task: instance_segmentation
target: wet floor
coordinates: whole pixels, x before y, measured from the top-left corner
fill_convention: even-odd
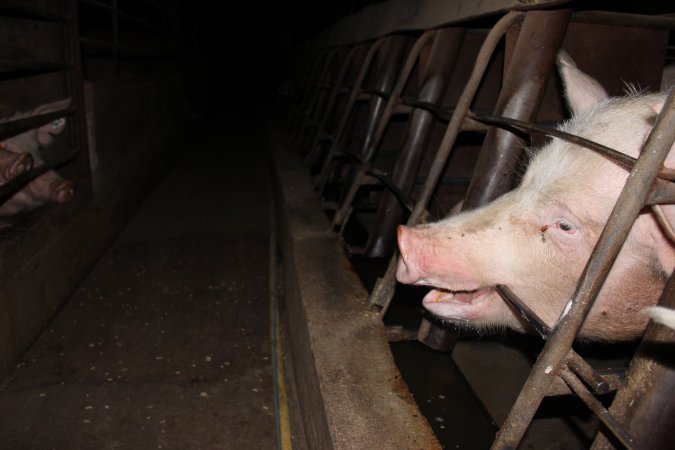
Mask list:
[[[258,130],[250,119],[245,123],[215,121],[190,139],[190,146],[93,270],[53,322],[38,339],[0,392],[0,447],[35,449],[188,448],[211,449],[274,448],[276,444],[268,297],[269,192],[267,186],[266,143],[262,120]]]

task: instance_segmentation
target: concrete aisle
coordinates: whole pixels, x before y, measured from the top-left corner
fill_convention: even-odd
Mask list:
[[[255,128],[250,118],[246,124],[217,121],[196,136],[159,188],[152,195],[53,322],[34,345],[0,394],[0,447],[47,449],[167,448],[176,449],[270,449],[276,446],[268,302],[269,199],[264,148],[267,143],[262,121]]]

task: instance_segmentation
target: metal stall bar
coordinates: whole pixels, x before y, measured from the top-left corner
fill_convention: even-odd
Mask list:
[[[320,149],[320,143],[323,138],[331,114],[341,93],[343,93],[345,79],[348,70],[355,62],[357,58],[357,53],[361,50],[361,46],[357,45],[351,48],[345,58],[339,72],[335,78],[331,92],[325,106],[322,110],[321,116],[317,123],[317,129],[313,139],[309,147],[308,153],[305,159],[305,163],[311,167],[319,157]]]
[[[359,188],[366,180],[369,169],[369,164],[375,156],[375,149],[379,148],[383,136],[386,128],[397,106],[400,105],[400,97],[404,89],[421,52],[430,39],[434,36],[436,32],[432,30],[424,33],[418,38],[411,49],[403,66],[401,72],[388,100],[381,117],[370,141],[368,146],[365,150],[361,163],[358,168],[347,189],[341,205],[336,211],[332,223],[332,227],[339,226],[341,232],[346,221],[350,213],[351,206]]]
[[[652,450],[667,450],[673,448],[673,433],[672,426],[675,415],[675,404],[672,400],[672,394],[675,390],[675,370],[672,365],[672,358],[667,358],[672,352],[675,341],[675,332],[664,326],[652,323],[648,327],[631,363],[626,377],[628,381],[619,390],[609,409],[610,413],[619,421],[624,424],[630,434],[634,436],[637,446]],[[671,276],[658,304],[675,309],[675,277]],[[597,435],[591,450],[614,450],[614,446],[602,429]],[[662,350],[661,357],[656,356],[658,349]]]
[[[295,133],[293,140],[296,145],[300,143],[306,131],[316,119],[316,117],[319,113],[320,106],[322,97],[325,93],[330,75],[331,69],[335,64],[340,48],[333,48],[330,52],[317,80],[312,82],[311,86],[312,90],[308,104],[301,117],[303,119]]]
[[[554,69],[556,56],[562,44],[572,10],[556,10],[552,11],[528,11],[518,31],[516,43],[506,69],[507,73],[495,108],[501,115],[528,120],[533,120],[537,113],[549,79]],[[517,165],[521,155],[524,142],[514,134],[498,128],[490,128],[484,140],[465,199],[462,211],[474,209],[486,204],[510,190],[513,182]],[[456,339],[456,332],[423,319],[423,324],[418,335],[420,341],[438,350],[450,350]],[[391,227],[392,239],[395,228]]]
[[[291,109],[292,116],[289,125],[289,135],[293,135],[298,126],[298,122],[302,120],[303,112],[309,96],[311,89],[312,82],[315,78],[325,54],[329,50],[319,50],[308,63],[302,79],[300,81],[300,91],[298,94],[295,107]]]
[[[573,343],[611,268],[640,211],[648,200],[652,187],[675,140],[675,106],[673,91],[671,91],[641,154],[632,170],[593,252],[581,276],[572,298],[569,312],[560,319],[533,367],[531,372],[505,422],[492,445],[492,449],[512,449],[518,445],[553,381],[561,373]],[[609,429],[616,438],[621,439],[627,431],[608,424]],[[624,444],[633,445],[634,440],[632,437]]]
[[[317,187],[321,187],[322,190],[328,178],[331,162],[338,152],[344,136],[349,118],[362,90],[362,85],[375,56],[381,49],[387,38],[379,39],[372,44],[365,57],[341,116],[337,127],[334,133],[330,148],[323,162],[321,171],[317,177]]]
[[[359,148],[359,157],[367,152],[378,122],[385,106],[385,102],[390,98],[391,92],[394,87],[408,39],[403,35],[389,35],[385,40],[379,53],[380,57],[377,65],[373,70],[373,80],[369,89],[361,89],[356,101],[363,100],[368,100],[368,112],[363,126],[364,130],[363,134],[359,137],[360,141]],[[330,175],[330,168],[339,152],[343,152],[343,142],[346,137],[344,132],[335,136],[332,147],[334,153],[324,161],[319,179],[321,183],[319,189],[322,194]],[[349,110],[345,110],[347,121],[354,111],[354,103]],[[355,175],[351,170],[350,179]]]
[[[353,210],[355,197],[361,186],[365,184],[372,169],[371,165],[395,107],[401,103],[400,97],[421,50],[431,36],[431,32],[427,32],[419,38],[410,54],[374,135],[365,152],[362,164],[357,169],[357,173],[349,187],[341,205],[333,219],[333,227],[338,227],[342,230]],[[434,32],[430,51],[420,84],[418,99],[425,102],[435,104],[444,91],[453,69],[466,32],[466,28],[446,28]],[[400,155],[390,181],[406,198],[415,180],[414,175],[417,171],[427,143],[434,117],[432,113],[423,109],[412,108],[407,127],[406,138],[400,151]],[[398,197],[391,194],[387,195],[388,190],[380,203],[379,210],[390,207],[390,202],[400,209]]]
[[[409,225],[416,223],[425,211],[433,190],[441,176],[445,164],[464,121],[492,54],[505,33],[514,24],[523,18],[524,13],[513,12],[508,13],[495,24],[488,34],[479,52],[471,75],[457,105],[436,155],[435,159],[421,195],[408,221]],[[369,298],[368,303],[372,306],[378,306],[382,308],[381,315],[384,315],[393,296],[396,282],[395,275],[397,256],[391,258],[384,276],[378,279]]]

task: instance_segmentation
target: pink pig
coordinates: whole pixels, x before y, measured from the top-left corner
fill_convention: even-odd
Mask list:
[[[0,176],[2,184],[30,169],[34,163],[39,166],[45,164],[40,151],[50,146],[65,128],[66,124],[66,118],[60,118],[40,127],[10,138],[0,143]],[[32,181],[0,206],[0,216],[9,216],[22,212],[31,210],[47,203],[66,203],[71,201],[74,195],[74,181],[65,180],[51,169]],[[39,114],[43,114],[67,108],[71,102],[70,98],[42,105],[27,113],[15,113],[3,121],[12,121]]]
[[[411,228],[399,226],[398,236],[400,255],[396,276],[401,283],[432,286],[423,301],[424,307],[437,316],[454,322],[485,328],[506,326],[523,331],[526,327],[494,290],[497,284],[506,285],[551,327],[557,322],[571,295],[627,178],[628,170],[591,151],[554,138],[550,143],[534,154],[519,187],[484,207],[433,223]],[[675,251],[648,210],[644,210],[637,219],[581,331],[580,338],[588,340],[621,341],[640,337],[649,319],[639,310],[656,303],[675,264]],[[566,89],[566,98],[575,116],[558,128],[611,147],[631,156],[637,157],[664,102],[665,94],[642,94],[634,92],[622,98],[610,98],[598,82],[580,70],[566,54],[560,54],[559,67]],[[675,223],[675,205],[661,207],[670,223]],[[672,149],[665,165],[675,168]]]

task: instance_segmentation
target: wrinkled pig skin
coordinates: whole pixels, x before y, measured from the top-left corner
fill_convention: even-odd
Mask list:
[[[10,138],[1,143],[0,171],[3,175],[7,172],[16,176],[23,171],[29,170],[34,163],[36,167],[44,164],[41,151],[52,145],[58,135],[62,133],[66,125],[66,118],[60,118],[40,127]],[[0,215],[5,217],[32,210],[47,203],[66,203],[72,200],[75,190],[74,182],[64,179],[53,170],[49,170],[31,182],[0,206]],[[67,108],[71,102],[70,98],[55,102],[44,104],[27,113],[14,113],[2,121],[12,121],[36,115],[43,114]],[[6,154],[10,152],[21,156],[26,162],[30,159],[30,166],[20,164],[13,169],[2,162],[11,163],[12,159]]]
[[[434,287],[423,300],[423,306],[438,317],[480,329],[509,327],[522,331],[528,329],[493,289],[496,284],[506,285],[551,327],[556,324],[571,296],[628,175],[627,169],[591,151],[554,138],[539,151],[533,150],[530,164],[518,188],[506,194],[484,207],[433,223],[411,228],[400,226],[398,236],[400,255],[397,271],[397,279],[403,283]],[[583,340],[620,341],[635,339],[643,333],[649,318],[639,310],[656,303],[675,262],[675,251],[647,209],[640,214],[581,330],[579,338]],[[573,118],[558,128],[637,157],[664,102],[665,94],[644,94],[633,92],[622,98],[609,98],[599,83],[579,70],[567,55],[561,54],[558,63]],[[670,224],[675,224],[675,207],[663,205],[663,210]],[[672,149],[665,166],[675,167]]]

